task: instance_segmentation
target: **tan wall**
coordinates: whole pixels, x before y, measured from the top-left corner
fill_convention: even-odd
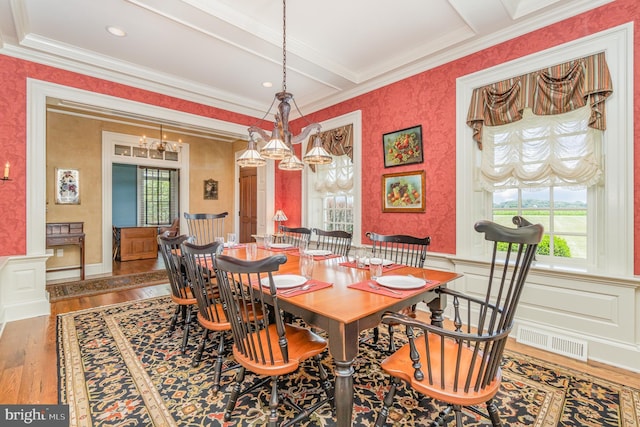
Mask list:
[[[46,189],[47,207],[46,222],[68,222],[75,221],[84,222],[85,237],[86,265],[102,263],[102,131],[107,131],[135,135],[149,134],[149,129],[105,120],[82,117],[48,111],[47,116],[47,134]],[[205,212],[215,213],[229,211],[229,218],[224,224],[229,232],[234,228],[233,201],[234,144],[215,141],[209,138],[185,135],[170,131],[165,133],[168,140],[182,140],[190,148],[190,195],[189,206],[181,208],[181,212]],[[79,169],[80,173],[80,205],[59,205],[55,203],[55,168]],[[64,246],[62,257],[52,256],[47,263],[47,268],[79,265],[78,247]],[[203,200],[203,181],[207,179],[216,179],[219,183],[219,200]]]

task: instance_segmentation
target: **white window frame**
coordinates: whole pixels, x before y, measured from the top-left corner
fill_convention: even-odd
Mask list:
[[[359,110],[321,122],[322,129],[326,130],[353,124],[353,198],[353,232],[352,245],[357,246],[361,245],[361,234],[362,210],[361,189],[362,163],[361,158],[362,154],[362,115],[360,110]],[[302,226],[313,227],[319,226],[313,223],[311,208],[306,204],[309,199],[308,195],[311,190],[309,187],[311,181],[308,174],[313,173],[308,167],[305,167],[302,177]],[[306,146],[307,142],[303,142],[302,152],[306,152]]]
[[[613,94],[606,100],[607,116],[607,128],[603,136],[605,178],[602,194],[596,196],[595,204],[590,203],[590,220],[587,231],[595,251],[593,261],[584,267],[584,272],[620,276],[632,276],[634,264],[633,211],[633,83],[633,24],[626,24],[469,75],[458,78],[456,88],[456,126],[457,130],[456,149],[456,250],[458,258],[485,259],[487,247],[481,235],[472,228],[477,220],[491,218],[491,197],[478,186],[479,149],[472,139],[472,130],[465,123],[473,89],[553,65],[604,51],[613,82]],[[563,267],[554,264],[546,267],[560,269]],[[545,268],[538,262],[537,268]]]

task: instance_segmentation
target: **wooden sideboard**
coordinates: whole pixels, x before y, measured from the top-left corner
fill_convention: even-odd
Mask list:
[[[118,247],[116,252],[118,260],[123,261],[157,258],[158,243],[157,242],[157,227],[114,227],[115,243]]]
[[[51,247],[71,245],[76,245],[80,247],[80,267],[67,267],[51,269],[46,271],[56,271],[77,269],[81,270],[80,280],[84,280],[85,276],[85,234],[83,230],[83,222],[68,222],[64,223],[46,223],[46,247]]]

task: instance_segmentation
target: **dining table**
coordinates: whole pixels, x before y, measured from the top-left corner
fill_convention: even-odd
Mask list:
[[[302,319],[311,326],[327,332],[329,350],[334,360],[336,425],[341,427],[352,426],[352,420],[354,396],[353,377],[354,371],[353,364],[358,355],[361,332],[379,325],[383,314],[388,311],[396,311],[424,301],[430,309],[432,324],[441,326],[446,302],[435,290],[462,276],[454,272],[390,264],[383,268],[383,277],[392,275],[394,280],[402,276],[411,280],[424,279],[424,286],[407,290],[380,286],[371,279],[369,269],[356,266],[352,257],[328,255],[315,257],[312,276],[308,283],[314,283],[311,287],[294,292],[278,291],[278,299],[280,308]],[[259,244],[256,260],[280,253],[286,254],[287,262],[281,266],[277,274],[300,274],[298,247],[266,248]],[[225,247],[223,254],[246,259],[245,243],[234,247]]]

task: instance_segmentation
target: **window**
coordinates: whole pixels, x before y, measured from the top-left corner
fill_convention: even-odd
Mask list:
[[[483,148],[480,170],[480,180],[482,187],[491,193],[493,220],[504,225],[510,225],[513,215],[521,215],[532,222],[544,224],[545,235],[538,249],[539,261],[545,257],[565,259],[547,260],[551,263],[584,263],[593,244],[588,232],[589,212],[589,200],[596,200],[592,196],[603,175],[601,155],[601,131],[588,126],[589,106],[563,114],[550,116],[536,116],[526,109],[521,120],[501,126],[484,126],[483,131]]]
[[[360,190],[361,174],[361,138],[362,120],[360,111],[355,111],[320,123],[326,133],[330,134],[334,131],[325,148],[332,154],[333,162],[329,165],[318,165],[313,168],[306,167],[303,174],[302,215],[302,225],[311,228],[319,228],[329,230],[343,230],[353,233],[353,245],[359,245],[361,237],[361,199],[362,195]],[[348,140],[346,149],[344,154],[342,144]]]
[[[624,25],[566,44],[457,79],[456,98],[457,111],[456,210],[456,257],[485,260],[488,250],[483,239],[474,231],[473,224],[480,219],[491,219],[502,213],[508,219],[510,213],[521,212],[525,217],[531,216],[536,208],[531,206],[531,200],[548,203],[551,208],[539,209],[545,214],[545,233],[565,240],[571,250],[571,257],[551,256],[538,258],[537,268],[565,268],[569,271],[621,276],[633,276],[634,257],[633,242],[633,147],[632,118],[628,106],[633,103],[625,74],[633,62],[631,27]],[[566,61],[570,58],[580,58],[605,51],[615,93],[606,102],[607,123],[600,146],[602,153],[602,177],[598,184],[577,190],[561,181],[553,181],[533,187],[525,185],[507,187],[490,192],[481,183],[481,165],[483,152],[473,140],[473,131],[465,122],[473,92],[476,88]],[[582,217],[579,221],[567,222],[570,213]],[[518,206],[509,213],[507,207],[512,205]],[[550,247],[559,239],[550,239]]]
[[[314,227],[322,228],[327,231],[342,230],[353,233],[354,209],[353,163],[347,155],[335,156],[333,162],[327,165],[316,165],[316,173],[311,173],[310,180],[311,211],[316,213]]]
[[[139,205],[139,225],[144,226],[170,225],[174,218],[178,217],[178,170],[146,167],[138,167],[138,179],[139,189],[138,193]]]

